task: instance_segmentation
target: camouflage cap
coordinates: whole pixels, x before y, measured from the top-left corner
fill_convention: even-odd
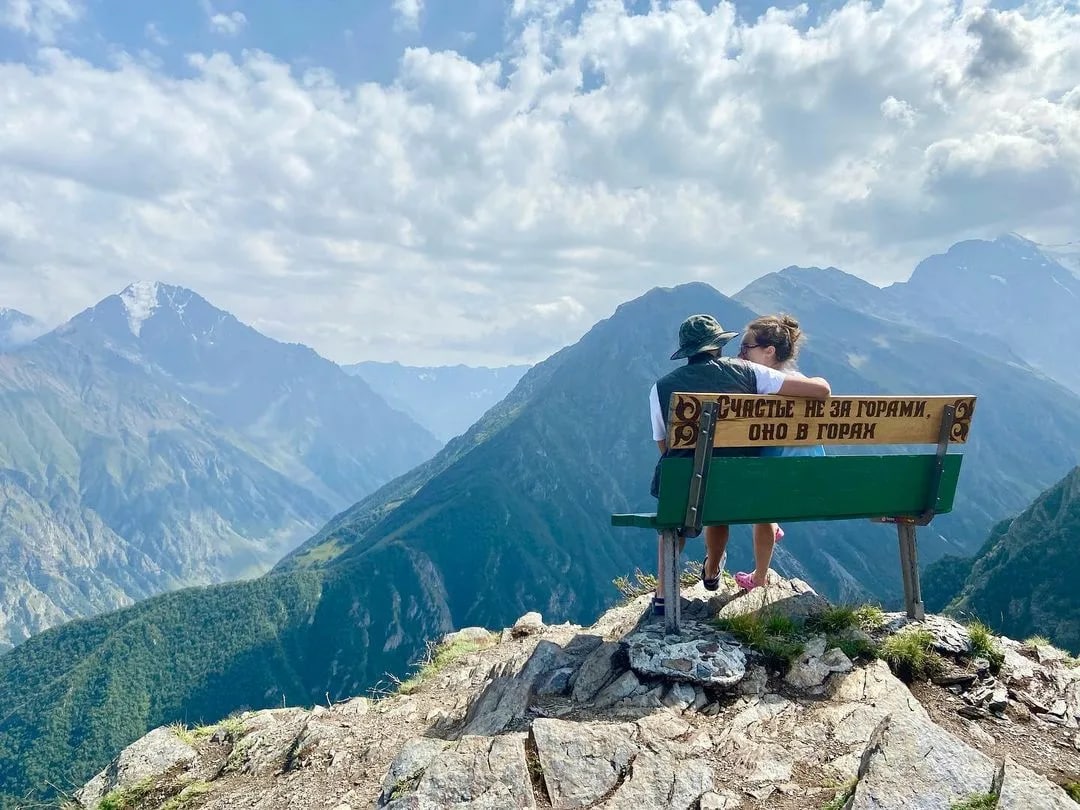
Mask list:
[[[729,340],[739,334],[737,331],[725,331],[718,321],[709,314],[699,314],[688,317],[681,325],[679,331],[679,349],[671,355],[672,360],[690,357],[701,352],[722,348]]]

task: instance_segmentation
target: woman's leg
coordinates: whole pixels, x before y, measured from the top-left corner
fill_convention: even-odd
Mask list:
[[[756,585],[760,586],[765,585],[775,543],[775,535],[774,524],[765,523],[763,524],[755,524],[753,528],[753,536],[755,563],[756,567],[753,578]]]
[[[713,580],[719,577],[720,569],[724,558],[729,537],[729,527],[725,525],[705,527],[706,560],[702,572],[702,580]]]

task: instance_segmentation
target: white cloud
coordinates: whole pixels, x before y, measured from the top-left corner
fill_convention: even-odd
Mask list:
[[[761,273],[792,263],[834,265],[881,282],[906,275],[917,260],[959,239],[1014,230],[1048,242],[1077,239],[1080,197],[1080,11],[1040,1],[1005,13],[938,0],[849,3],[807,29],[802,8],[743,23],[723,2],[708,13],[686,0],[633,16],[616,0],[594,0],[577,25],[565,19],[558,0],[522,2],[509,53],[502,60],[474,63],[453,52],[407,49],[394,83],[344,86],[323,71],[296,72],[266,53],[194,55],[189,79],[169,78],[135,57],[104,69],[50,48],[32,65],[0,64],[0,180],[0,302],[57,320],[140,277],[186,284],[278,338],[306,342],[333,359],[395,358],[415,362],[499,362],[540,359],[624,301],[653,286],[703,279],[731,292]]]
[[[225,13],[215,9],[212,4],[211,0],[201,0],[201,4],[208,18],[210,28],[212,32],[228,36],[233,36],[239,33],[247,24],[247,19],[245,14],[239,11]]]
[[[424,0],[393,0],[392,7],[396,15],[397,25],[402,28],[413,29],[417,29],[424,6]]]
[[[149,40],[155,44],[163,47],[168,45],[169,41],[161,32],[155,23],[151,21],[146,24],[144,28],[144,36]]]
[[[42,43],[54,43],[62,29],[80,19],[85,11],[81,0],[0,0],[0,26],[19,32]]]

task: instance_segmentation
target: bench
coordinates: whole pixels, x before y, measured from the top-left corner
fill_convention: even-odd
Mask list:
[[[897,525],[905,605],[908,617],[920,620],[924,617],[916,549],[916,527],[928,525],[935,515],[951,511],[963,456],[948,449],[967,440],[976,398],[972,396],[871,396],[833,397],[823,401],[779,396],[674,392],[669,403],[667,444],[670,454],[661,460],[657,509],[654,513],[612,514],[612,526],[651,529],[661,535],[662,592],[665,602],[665,632],[678,633],[680,615],[679,558],[684,539],[698,536],[706,525],[865,519]],[[879,445],[935,445],[930,452],[859,455],[847,453],[821,456],[713,456],[709,448],[809,445],[842,446]]]

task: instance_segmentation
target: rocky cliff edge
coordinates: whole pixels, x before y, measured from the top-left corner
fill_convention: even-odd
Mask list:
[[[245,712],[208,728],[160,727],[132,744],[74,796],[73,807],[119,810],[214,808],[567,808],[692,808],[696,810],[842,808],[1007,808],[1076,810],[1080,786],[1080,670],[1076,660],[1040,641],[977,638],[967,627],[937,616],[915,624],[896,614],[867,613],[853,624],[799,580],[773,579],[768,587],[741,594],[730,582],[716,594],[696,584],[683,590],[683,633],[666,639],[645,594],[609,611],[590,627],[545,625],[538,614],[528,614],[500,634],[469,627],[441,639],[415,678],[333,705]]]

